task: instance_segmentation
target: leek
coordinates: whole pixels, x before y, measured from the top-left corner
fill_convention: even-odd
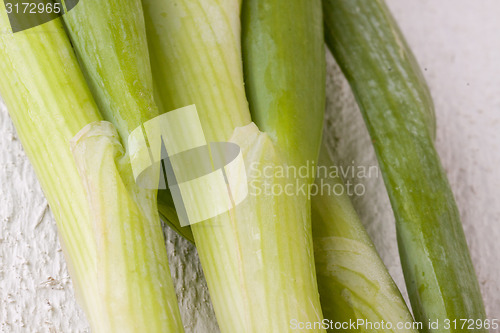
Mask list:
[[[284,6],[280,1],[268,1],[250,0],[245,2],[243,14],[243,52],[246,86],[252,115],[258,125],[272,135],[283,150],[295,155],[301,165],[318,166],[317,153],[320,144],[323,120],[325,81],[325,59],[321,9],[321,1],[295,1]],[[413,329],[401,330],[395,329],[396,323],[403,322],[412,325],[413,319],[390,275],[383,264],[344,191],[344,194],[319,194],[311,197],[314,248],[317,276],[324,317],[334,323],[356,322],[360,319],[372,322],[391,322],[395,328],[386,330],[392,332],[417,332]],[[324,179],[321,177],[315,181],[318,188],[343,188],[342,180],[338,177]],[[323,143],[320,155],[320,166],[330,168],[333,164]],[[363,327],[350,331],[363,332],[368,331]],[[336,328],[330,327],[329,331],[334,332]]]
[[[0,82],[0,91],[28,156],[33,165],[56,220],[62,245],[79,299],[95,332],[119,332],[154,331],[181,332],[182,326],[167,263],[167,258],[155,205],[155,192],[137,188],[131,175],[128,157],[122,156],[124,150],[118,142],[118,136],[110,124],[101,122],[101,117],[83,76],[60,19],[55,20],[28,30],[12,34],[4,7],[0,13],[0,68],[4,77]],[[73,152],[69,149],[72,141]]]
[[[423,332],[464,332],[459,327],[440,325],[439,330],[428,327],[429,320],[443,322],[464,319],[476,320],[486,318],[479,286],[471,260],[456,204],[446,176],[433,143],[434,131],[433,106],[427,89],[414,59],[390,13],[383,1],[343,0],[323,0],[327,43],[351,85],[372,139],[395,216],[399,250],[407,287],[416,320],[424,324]],[[487,332],[484,328],[473,332]]]
[[[86,0],[81,2],[63,17],[66,26],[77,56],[90,88],[104,119],[114,124],[124,144],[127,145],[130,133],[145,122],[159,115],[158,110],[154,101],[151,71],[146,35],[144,17],[140,0],[114,0],[110,1]]]
[[[122,1],[108,1],[88,0],[81,3],[63,17],[81,65],[92,92],[105,119],[113,123],[118,131],[125,148],[127,158],[138,152],[128,146],[130,134],[136,129],[142,127],[144,123],[159,115],[153,96],[153,87],[143,11],[140,0]],[[169,301],[177,316],[175,326],[179,332],[183,329],[178,317],[175,294],[171,292]],[[161,225],[159,219],[154,215],[157,224]],[[160,240],[156,234],[155,239]],[[156,201],[156,196],[152,200]]]
[[[272,137],[284,154],[289,155],[298,167],[309,163],[312,167],[317,162],[322,133],[325,104],[325,82],[326,70],[321,0],[297,0],[292,2],[284,0],[246,0],[242,10],[243,31],[243,54],[246,88],[251,108],[252,118],[260,128]],[[310,177],[309,182],[313,182],[315,177]]]
[[[331,176],[325,179],[318,177],[317,182],[318,189],[327,184],[332,189],[341,193],[329,194],[320,193],[312,198],[312,214],[314,246],[319,289],[325,317],[336,323],[352,322],[391,323],[383,332],[418,332],[419,323],[415,323],[397,287],[388,272],[354,209],[348,196],[341,178],[337,175]],[[325,167],[329,168],[334,165],[325,144],[321,147],[319,167]],[[350,330],[354,332],[370,332],[369,325],[361,325],[357,330]],[[398,328],[397,324],[403,324],[403,328]]]
[[[228,212],[206,221],[191,225],[221,332],[292,332],[291,321],[316,323],[322,319],[315,277],[307,201],[300,197],[278,196],[254,193],[249,195],[245,201]],[[284,165],[289,157],[283,156],[272,140],[251,123],[243,82],[240,42],[240,0],[209,1],[187,0],[173,2],[164,0],[143,0],[155,88],[155,97],[160,111],[168,111],[192,104],[196,104],[207,142],[226,141],[237,143],[241,148],[246,167],[248,184],[261,181],[264,166]],[[273,179],[268,180],[283,187],[286,179]],[[325,331],[319,327],[311,332]]]

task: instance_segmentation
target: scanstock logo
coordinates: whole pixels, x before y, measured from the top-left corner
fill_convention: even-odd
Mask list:
[[[63,15],[75,7],[79,2],[79,0],[64,0],[64,4],[59,0],[4,0],[5,6],[13,33],[19,32],[37,26],[55,19]]]
[[[215,217],[234,208],[248,196],[248,188],[245,165],[241,150],[237,144],[229,142],[213,142],[207,143],[195,105],[191,105],[171,111],[150,120],[134,130],[128,138],[128,145],[133,173],[137,184],[142,188],[153,189],[170,189],[180,222],[182,226],[193,224]]]

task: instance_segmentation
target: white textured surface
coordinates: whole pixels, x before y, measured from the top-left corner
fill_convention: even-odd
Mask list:
[[[422,67],[435,101],[438,125],[437,147],[447,172],[460,208],[468,241],[490,318],[500,318],[500,189],[500,109],[500,22],[500,2],[496,0],[388,0],[389,4]],[[23,152],[5,108],[0,109],[0,332],[87,332],[87,324],[83,314],[76,304],[58,241],[54,221],[29,163]],[[341,165],[376,165],[376,160],[365,128],[348,87],[333,61],[329,56],[328,97],[328,135],[338,161]],[[198,265],[186,264],[196,258],[195,250],[184,241],[168,232],[167,248],[185,322],[188,326],[186,332],[217,332],[215,324],[202,321],[210,310],[206,286],[199,279],[201,271]],[[397,251],[393,218],[381,178],[364,180],[367,190],[366,195],[354,199],[354,204],[395,280],[401,289],[405,290]]]

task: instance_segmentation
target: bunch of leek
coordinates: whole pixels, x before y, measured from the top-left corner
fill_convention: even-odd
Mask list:
[[[69,0],[62,3],[71,10],[61,18],[15,34],[11,32],[6,11],[0,12],[0,68],[5,77],[0,81],[0,91],[54,213],[71,274],[94,332],[184,332],[170,273],[158,215],[197,246],[221,332],[290,332],[299,323],[308,323],[308,331],[324,333],[323,316],[333,322],[368,320],[373,322],[410,323],[414,320],[357,216],[347,196],[301,194],[299,187],[312,185],[316,178],[312,171],[302,178],[269,176],[266,170],[283,166],[334,165],[321,138],[325,100],[324,18],[327,42],[352,85],[373,138],[396,217],[404,272],[417,320],[467,318],[484,319],[484,311],[453,198],[432,143],[435,127],[432,101],[413,57],[382,1],[342,0],[149,0],[84,0],[75,5]],[[147,190],[137,184],[129,157],[141,153],[128,144],[132,132],[166,111],[188,112],[195,103],[201,126],[174,138],[184,143],[196,136],[211,142],[230,142],[239,145],[247,174],[236,181],[237,187],[264,183],[284,189],[292,183],[292,195],[254,192],[228,211],[189,227],[181,227],[170,190]],[[215,203],[216,198],[190,199],[200,210]],[[343,186],[341,178],[327,179],[330,186]],[[393,332],[415,332],[415,328],[391,328]],[[159,183],[159,168],[150,181]],[[459,288],[448,281],[448,275],[454,276]],[[454,253],[442,255],[441,247]],[[388,74],[380,68],[393,68]]]

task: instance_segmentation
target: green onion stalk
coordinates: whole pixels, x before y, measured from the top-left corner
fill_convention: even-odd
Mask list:
[[[133,177],[129,158],[118,133],[112,124],[104,121],[87,84],[61,20],[57,19],[21,32],[12,33],[6,11],[0,10],[0,67],[3,77],[0,83],[0,91],[24,148],[33,166],[55,217],[61,242],[78,298],[85,311],[93,332],[182,332],[183,328],[168,267],[167,257],[156,207],[156,192],[138,188]]]
[[[270,134],[280,148],[294,155],[299,165],[314,166],[313,171],[334,166],[326,146],[321,139],[325,98],[325,60],[321,5],[321,1],[304,0],[291,2],[254,0],[245,2],[243,14],[243,54],[247,94],[253,118],[258,126]],[[395,326],[401,322],[413,327],[413,319],[400,293],[376,251],[374,246],[355,212],[346,191],[341,194],[319,193],[311,197],[313,238],[317,277],[322,308],[326,320],[325,325],[331,333],[337,331],[335,324],[364,322],[391,323],[392,328],[386,332],[416,332],[416,329],[399,329]],[[345,188],[339,176],[323,177],[320,172],[316,182],[317,188]],[[357,329],[343,328],[351,332],[366,332],[370,330],[361,324]]]
[[[360,0],[323,0],[326,42],[350,84],[362,113],[372,140],[395,216],[399,251],[410,299],[416,320],[424,325],[422,332],[465,332],[461,328],[444,324],[448,321],[464,319],[484,320],[485,314],[479,286],[471,260],[457,207],[445,173],[434,145],[435,124],[433,104],[427,87],[413,55],[407,45],[383,0],[370,1]],[[440,324],[438,329],[430,327],[429,323],[437,320]],[[487,332],[484,328],[473,332]]]
[[[161,113],[195,104],[206,142],[232,142],[240,146],[247,177],[236,178],[237,190],[248,186],[248,196],[244,201],[218,216],[190,226],[198,251],[221,332],[290,332],[294,322],[321,322],[322,317],[316,281],[309,216],[310,212],[307,198],[299,196],[274,195],[263,190],[264,184],[283,188],[289,180],[272,175],[264,176],[265,170],[293,162],[292,157],[276,144],[272,135],[264,132],[252,123],[245,92],[241,54],[241,30],[240,21],[241,1],[235,0],[210,1],[190,0],[173,1],[159,0],[143,0],[155,88],[155,99]],[[210,197],[195,204],[203,206]],[[324,332],[320,326],[311,332]],[[167,199],[163,201],[166,207],[171,207]]]

